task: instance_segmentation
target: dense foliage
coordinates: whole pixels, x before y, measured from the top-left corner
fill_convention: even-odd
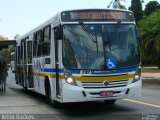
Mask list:
[[[159,68],[160,66],[160,10],[154,13],[149,16],[145,16],[139,23],[140,33],[141,44],[142,56],[142,63],[145,64],[153,64],[158,66]]]

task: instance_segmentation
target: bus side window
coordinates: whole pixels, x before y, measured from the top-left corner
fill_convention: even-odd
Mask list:
[[[50,42],[51,38],[51,26],[48,26],[44,28],[43,32],[44,42]]]
[[[61,40],[62,38],[62,29],[61,25],[60,25],[56,27],[55,30],[55,39],[57,40]]]
[[[41,56],[42,44],[38,44],[37,49],[37,53],[36,57],[40,57]]]
[[[36,32],[34,40],[34,56],[36,57],[40,57],[42,52],[42,44],[44,39],[43,38],[42,30],[38,30],[40,31]]]
[[[37,33],[34,34],[33,49],[33,56],[35,57],[36,56],[37,46]]]
[[[50,25],[46,27],[43,29],[43,36],[44,42],[42,44],[42,54],[43,56],[48,55],[50,54],[50,50],[51,38],[51,26]]]

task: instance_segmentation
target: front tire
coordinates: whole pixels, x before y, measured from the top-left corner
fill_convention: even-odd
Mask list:
[[[114,105],[116,101],[116,99],[112,100],[104,100],[105,104],[110,105]]]
[[[52,97],[51,88],[49,84],[47,85],[46,86],[46,93],[47,103],[52,106],[56,108],[59,108],[60,107],[60,103],[52,99]]]

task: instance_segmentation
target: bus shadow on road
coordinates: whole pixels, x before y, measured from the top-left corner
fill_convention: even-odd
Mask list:
[[[95,101],[97,102],[90,102],[74,103],[67,103],[62,105],[62,108],[64,108],[59,110],[63,113],[63,114],[75,116],[79,116],[83,115],[83,116],[87,115],[85,116],[90,115],[99,115],[104,114],[108,113],[106,114],[112,113],[110,114],[114,113],[125,112],[131,112],[135,110],[121,105],[119,105],[116,103],[113,105],[106,104],[102,101],[101,103],[101,101],[99,102]]]
[[[48,104],[45,96],[42,95],[32,91],[25,92],[23,89],[19,89],[13,88],[11,89],[18,91],[16,92],[21,92],[23,94],[28,95],[28,97],[48,106],[49,107],[54,110],[58,111],[63,114],[67,116],[82,116],[95,115],[99,115],[109,113],[107,114],[118,113],[123,113],[129,112],[129,113],[137,111],[135,109],[127,106],[123,106],[123,103],[120,103],[125,101],[118,101],[113,105],[106,104],[102,101],[89,102],[85,102],[69,103],[65,103],[61,104],[58,108],[55,108]]]

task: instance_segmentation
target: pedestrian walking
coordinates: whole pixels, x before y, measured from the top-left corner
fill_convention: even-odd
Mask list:
[[[0,60],[0,90],[3,90],[3,79],[2,68],[2,64]]]
[[[8,75],[7,71],[8,69],[7,65],[5,61],[1,62],[3,61],[0,61],[0,90],[2,91],[6,91],[6,78]]]
[[[3,69],[2,68],[3,74],[3,79],[4,89],[2,90],[6,91],[6,79],[8,75],[8,71],[7,73],[8,69],[8,67],[6,61],[3,61],[2,67]]]

